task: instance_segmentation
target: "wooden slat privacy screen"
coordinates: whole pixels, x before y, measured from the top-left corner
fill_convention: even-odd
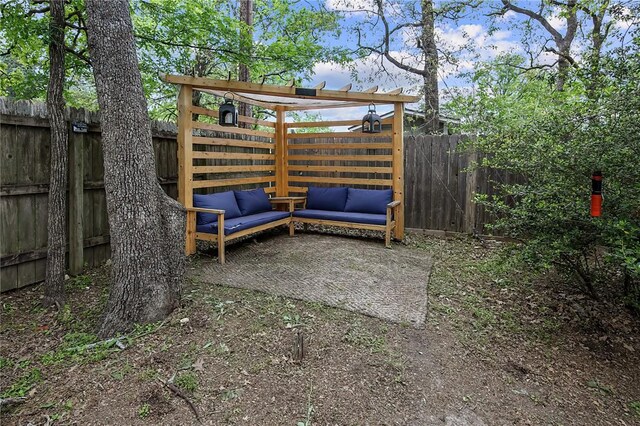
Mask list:
[[[193,194],[263,187],[267,193],[279,196],[298,195],[307,191],[308,186],[344,186],[375,189],[393,188],[393,200],[404,201],[403,142],[403,124],[404,102],[415,102],[416,97],[401,95],[400,91],[378,94],[373,89],[363,92],[350,92],[350,87],[343,90],[306,89],[181,76],[163,76],[165,81],[181,85],[178,101],[178,200],[187,207],[193,207]],[[286,111],[363,106],[370,102],[394,105],[394,116],[382,122],[390,125],[390,130],[372,134],[343,131],[335,132],[313,132],[312,128],[353,126],[362,122],[357,119],[291,123],[286,122]],[[231,91],[237,99],[275,111],[276,122],[240,116],[238,121],[257,128],[229,127],[217,124],[217,111],[192,105],[193,90],[220,95],[220,91]],[[395,238],[402,239],[404,235],[404,207],[401,203],[396,220]],[[195,253],[194,239],[187,238],[187,254]],[[196,232],[192,220],[188,220],[187,229],[188,236]],[[194,121],[194,114],[206,117],[208,122]]]

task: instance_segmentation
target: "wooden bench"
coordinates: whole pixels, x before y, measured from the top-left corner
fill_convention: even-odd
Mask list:
[[[201,207],[187,207],[187,220],[193,221],[190,229],[195,229],[196,233],[188,233],[187,238],[192,238],[192,244],[195,245],[195,240],[203,240],[217,243],[218,249],[218,259],[221,264],[225,264],[225,243],[238,238],[283,225],[289,225],[289,235],[293,235],[293,225],[291,221],[291,214],[296,203],[304,202],[305,197],[275,197],[268,199],[262,190],[260,197],[264,196],[264,200],[271,205],[271,209],[248,214],[237,214],[236,207],[230,204],[231,194],[247,195],[253,191],[228,191],[223,193],[209,195],[210,198],[226,196],[226,200],[211,200],[212,204],[226,205],[231,208],[224,209]],[[215,215],[215,221],[210,218],[203,219],[203,223],[198,224],[198,215]],[[274,210],[272,206],[284,207],[284,210]],[[225,217],[234,211],[230,218]],[[194,204],[199,203],[195,200]]]
[[[194,207],[187,208],[187,220],[193,221],[189,228],[197,231],[186,235],[194,247],[196,239],[217,243],[219,263],[225,264],[225,242],[283,225],[289,225],[289,235],[294,236],[294,223],[323,225],[385,232],[385,246],[390,248],[392,232],[395,228],[400,201],[390,201],[392,196],[391,190],[366,190],[350,188],[321,188],[309,187],[306,197],[276,197],[268,198],[261,188],[249,191],[228,191],[223,193],[194,196]],[[294,209],[299,203],[302,208]],[[225,208],[212,208],[216,206]]]
[[[302,209],[293,211],[292,218],[293,223],[313,224],[379,231],[385,231],[385,247],[391,247],[391,236],[396,224],[396,218],[398,214],[398,207],[402,205],[400,201],[391,201],[392,195],[391,190],[366,190],[350,188],[321,188],[309,187],[307,194],[307,199]]]

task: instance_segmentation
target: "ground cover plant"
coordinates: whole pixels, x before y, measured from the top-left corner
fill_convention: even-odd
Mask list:
[[[24,402],[2,410],[2,424],[197,424],[196,416],[186,401],[164,384],[169,380],[193,406],[205,424],[504,424],[633,424],[640,421],[639,320],[622,307],[615,289],[599,304],[572,289],[552,273],[537,274],[514,256],[519,248],[503,243],[468,238],[440,239],[410,234],[407,243],[415,250],[435,257],[430,284],[428,322],[421,330],[334,308],[255,292],[187,281],[182,305],[165,321],[138,327],[123,338],[86,347],[99,339],[94,335],[107,295],[107,266],[70,280],[68,303],[58,314],[40,308],[38,286],[3,295],[0,358],[0,389],[3,398],[25,396]],[[306,352],[301,362],[292,360],[297,333],[304,333]],[[194,270],[208,258],[194,259],[187,268]]]

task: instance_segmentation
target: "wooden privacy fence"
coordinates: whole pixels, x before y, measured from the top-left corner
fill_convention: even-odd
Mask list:
[[[495,221],[495,217],[482,206],[474,202],[475,194],[495,195],[498,184],[523,183],[522,177],[502,170],[490,169],[478,169],[469,171],[470,167],[481,159],[481,154],[466,151],[463,144],[470,137],[461,135],[419,135],[405,134],[405,197],[406,203],[405,220],[409,228],[476,234],[489,234],[486,225]]]
[[[43,281],[45,272],[47,235],[47,198],[50,167],[49,126],[44,105],[27,102],[10,102],[0,97],[0,289],[4,291]],[[485,224],[493,220],[482,208],[473,203],[473,194],[478,191],[492,193],[492,181],[511,182],[514,177],[495,171],[489,174],[485,171],[463,172],[476,155],[460,152],[461,136],[405,135],[404,171],[405,175],[405,227],[468,233],[483,233]],[[72,273],[79,273],[83,267],[99,265],[110,257],[108,223],[103,178],[103,161],[98,114],[80,110],[70,110],[70,122],[83,121],[89,124],[87,133],[73,133],[70,126],[69,169],[69,268]],[[378,188],[390,179],[389,136],[384,134],[377,140],[356,134],[346,140],[288,133],[289,192],[307,184],[323,185],[324,178],[332,184],[340,183],[340,179],[362,179],[362,187]],[[222,137],[209,129],[202,129],[194,142],[201,142],[201,151],[193,153],[204,158],[194,162],[194,172],[199,180],[225,179],[215,187],[198,189],[207,192],[238,188],[239,171],[250,167],[253,172],[244,188],[255,186],[255,179],[262,180],[261,186],[273,186],[274,160],[268,139],[258,136],[237,135],[238,141]],[[154,122],[152,127],[156,166],[160,184],[171,197],[177,198],[177,182],[178,170],[176,128],[171,123]],[[341,154],[342,163],[336,166],[330,156]],[[357,155],[376,156],[363,163]],[[286,127],[293,130],[297,125],[290,124]],[[234,165],[227,165],[233,155]],[[223,148],[220,144],[233,144]]]
[[[0,290],[4,291],[21,287],[44,280],[47,248],[47,204],[50,168],[50,132],[45,104],[26,102],[13,102],[0,98]],[[69,207],[67,220],[69,224],[68,243],[69,248],[68,265],[71,273],[79,273],[84,268],[99,265],[110,257],[108,222],[103,178],[104,174],[100,129],[98,114],[80,110],[69,110],[69,122],[82,121],[89,125],[87,133],[74,133],[69,125]],[[177,194],[176,130],[174,124],[155,122],[153,126],[153,140],[156,157],[156,167],[160,183],[168,194],[175,198]]]

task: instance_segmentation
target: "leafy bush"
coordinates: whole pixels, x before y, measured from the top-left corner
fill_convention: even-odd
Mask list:
[[[492,227],[524,242],[525,255],[530,262],[546,268],[554,267],[570,276],[586,292],[597,298],[599,286],[608,283],[621,283],[631,307],[640,308],[640,85],[640,57],[637,36],[635,47],[611,51],[601,58],[597,72],[581,70],[574,73],[562,92],[555,91],[551,74],[539,70],[521,71],[522,59],[516,56],[504,56],[475,70],[471,77],[476,89],[475,94],[458,96],[448,106],[467,119],[466,128],[479,136],[470,142],[470,148],[483,153],[476,167],[509,171],[523,177],[523,183],[511,184],[493,182],[495,194],[479,194],[477,199],[498,217]],[[598,170],[603,172],[603,215],[597,218],[590,217],[591,174]]]

